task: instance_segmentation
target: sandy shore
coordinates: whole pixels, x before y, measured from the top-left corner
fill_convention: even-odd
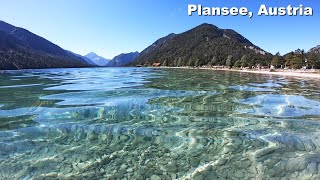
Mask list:
[[[224,71],[228,71],[244,73],[249,73],[264,74],[275,75],[286,76],[297,77],[316,78],[320,78],[320,71],[318,70],[276,70],[273,72],[268,71],[270,70],[261,70],[243,69],[237,69],[219,68],[202,68],[204,67],[199,68],[181,67],[160,67],[162,68],[166,68],[189,69],[196,69],[205,70]]]

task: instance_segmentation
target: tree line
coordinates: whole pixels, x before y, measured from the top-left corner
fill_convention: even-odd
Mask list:
[[[227,56],[225,60],[219,60],[214,56],[210,59],[204,59],[198,58],[194,59],[190,59],[187,61],[185,61],[181,58],[177,58],[172,61],[168,59],[164,60],[161,64],[162,66],[175,67],[180,67],[184,66],[195,67],[208,66],[206,67],[221,66],[226,66],[232,68],[249,67],[249,68],[261,66],[267,66],[277,68],[302,69],[303,67],[311,69],[320,69],[320,53],[312,52],[307,53],[303,50],[297,49],[299,50],[294,51],[282,56],[278,53],[272,57],[263,59],[263,61],[259,61],[259,59],[253,58],[247,55],[243,55],[242,57],[237,59],[232,55]]]
[[[273,58],[270,64],[276,68],[283,68],[300,69],[304,67],[314,69],[319,69],[320,67],[320,53],[314,52],[311,51],[307,53],[303,50],[298,49],[298,50],[289,53],[283,56],[280,55],[280,53],[277,53]]]

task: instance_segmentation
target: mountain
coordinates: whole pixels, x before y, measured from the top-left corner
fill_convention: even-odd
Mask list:
[[[84,67],[91,66],[81,58],[68,54],[65,50],[58,46],[45,39],[22,28],[16,27],[0,20],[0,69],[22,69],[39,68],[43,68]]]
[[[254,65],[257,63],[264,65],[270,64],[272,58],[271,54],[263,50],[235,31],[230,29],[222,29],[210,24],[203,24],[181,34],[170,34],[167,36],[158,40],[153,44],[141,52],[139,56],[131,65],[145,65],[149,66],[156,62],[160,62],[162,65],[173,66],[183,66],[197,63],[199,65],[207,65],[210,61],[212,65],[225,65],[228,56],[232,55],[234,61],[240,60],[245,55],[250,60],[250,64]]]
[[[168,35],[159,39],[156,41],[151,45],[144,50],[143,50],[141,54],[143,54],[151,52],[151,51],[156,49],[159,46],[166,43],[167,41],[172,39],[173,38],[177,36],[176,34],[172,33]]]
[[[82,59],[87,63],[91,65],[95,66],[98,65],[93,62],[93,61],[86,57],[81,55],[68,50],[66,50],[67,53],[75,56]]]
[[[320,54],[320,45],[319,45],[315,47],[310,49],[309,52],[311,53]]]
[[[89,59],[96,64],[100,66],[106,66],[109,62],[111,60],[107,59],[103,58],[104,57],[99,56],[96,54],[92,52],[84,56],[85,57]]]
[[[112,67],[119,67],[124,66],[128,64],[133,62],[139,55],[139,52],[132,52],[130,53],[124,53],[117,56],[112,59],[107,65],[107,66]]]

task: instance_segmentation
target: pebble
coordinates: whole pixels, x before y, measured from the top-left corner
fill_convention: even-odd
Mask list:
[[[202,173],[197,172],[194,176],[193,179],[196,180],[204,180],[205,179],[204,175],[200,174]]]
[[[108,136],[105,134],[104,133],[101,137],[101,140],[106,143],[107,141],[108,143]]]
[[[161,178],[157,175],[152,175],[150,179],[153,180],[161,180]]]
[[[317,174],[318,172],[317,167],[317,163],[313,162],[312,162],[310,163],[309,163],[307,167],[308,171],[312,173],[313,174]]]
[[[240,170],[237,170],[234,175],[238,178],[242,178],[245,177],[244,172]]]
[[[190,165],[193,167],[197,167],[199,165],[200,161],[198,158],[191,158],[190,161]]]
[[[88,155],[83,155],[83,154],[79,156],[78,155],[78,159],[83,162],[88,160],[89,159]]]
[[[40,162],[36,162],[33,166],[33,167],[38,168],[43,168],[45,165],[45,161],[38,161]]]
[[[121,135],[120,138],[121,141],[126,141],[130,138],[129,137],[125,135]]]
[[[289,159],[287,163],[286,164],[286,170],[290,172],[299,171],[301,171],[305,169],[306,168],[306,164],[304,160],[305,159],[299,158],[292,158],[294,159]]]
[[[88,133],[87,138],[89,141],[92,141],[97,139],[97,135],[93,133]]]
[[[133,172],[133,168],[128,168],[127,171],[128,172],[130,173]]]
[[[174,159],[176,159],[180,156],[177,154],[171,154],[171,158]]]
[[[217,164],[221,166],[221,165],[225,165],[228,160],[225,158],[221,158],[219,159]]]
[[[273,153],[275,150],[274,148],[266,148],[262,149],[256,152],[256,154],[255,154],[257,158],[259,158],[265,156],[265,155]]]
[[[128,166],[125,164],[123,164],[119,167],[122,169],[126,169]]]
[[[272,168],[267,170],[266,173],[272,177],[276,176],[282,172],[284,170],[281,168],[276,166]]]

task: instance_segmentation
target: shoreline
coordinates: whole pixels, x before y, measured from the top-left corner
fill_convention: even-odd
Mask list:
[[[162,67],[153,67],[155,68],[159,68],[178,69],[192,69],[197,70],[195,69],[204,70],[223,71],[235,72],[246,73],[262,74],[271,75],[283,76],[296,77],[318,78],[320,78],[320,71],[318,70],[286,70],[280,69],[282,70],[277,69],[273,72],[271,72],[268,70],[258,70],[242,69],[238,69],[220,68],[209,68],[201,67],[197,68],[185,67],[166,67],[160,66]]]

